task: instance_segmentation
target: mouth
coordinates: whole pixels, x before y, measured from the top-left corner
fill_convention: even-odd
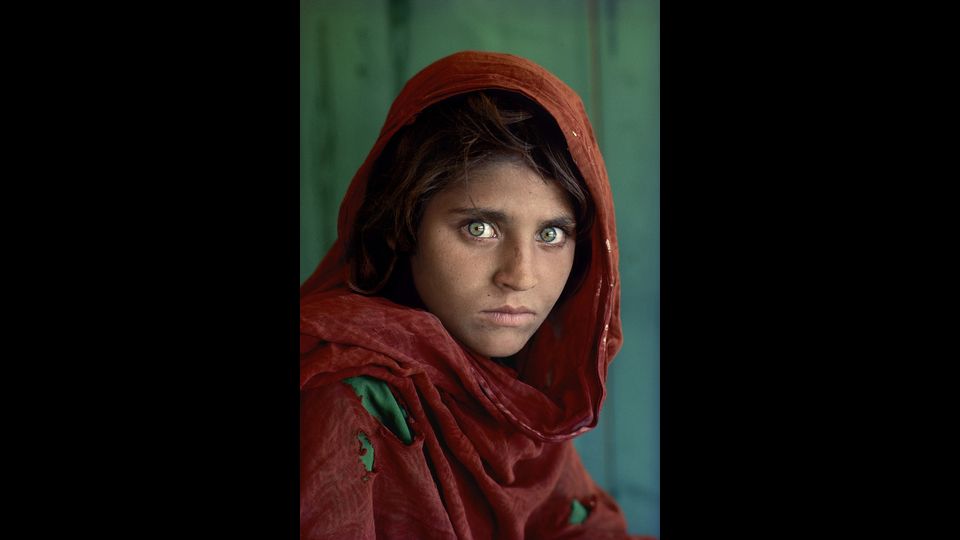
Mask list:
[[[501,306],[493,309],[481,311],[480,314],[482,318],[488,322],[498,326],[509,327],[518,327],[527,325],[533,322],[536,316],[535,312],[525,307]]]

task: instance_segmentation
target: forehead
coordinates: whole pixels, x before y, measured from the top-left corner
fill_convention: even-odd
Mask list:
[[[573,209],[566,191],[554,180],[544,178],[524,163],[512,160],[506,161],[500,160],[472,169],[465,179],[453,182],[433,198],[430,205],[444,208],[465,207],[478,207],[495,208],[504,212],[520,216],[527,214],[535,214],[540,219],[545,213],[555,217],[573,217]]]

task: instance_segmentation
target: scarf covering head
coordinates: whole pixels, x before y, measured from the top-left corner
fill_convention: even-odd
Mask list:
[[[604,161],[581,100],[574,91],[550,72],[526,59],[508,54],[466,51],[440,59],[410,78],[392,105],[376,143],[353,178],[340,207],[337,240],[301,289],[301,392],[363,374],[387,382],[410,415],[411,429],[421,438],[447,510],[459,536],[465,535],[459,521],[469,518],[454,500],[470,499],[445,483],[468,482],[495,508],[501,500],[506,509],[492,514],[522,513],[520,501],[531,499],[557,478],[549,469],[560,467],[560,454],[549,449],[596,426],[604,396],[608,365],[622,344],[619,302],[618,255],[613,202]],[[481,90],[500,90],[519,93],[543,107],[556,121],[593,202],[595,217],[588,239],[577,239],[590,250],[589,265],[579,288],[558,303],[527,345],[522,360],[513,368],[467,350],[450,335],[435,316],[424,310],[398,305],[382,297],[361,295],[350,290],[346,251],[374,164],[393,136],[428,107],[453,96]],[[526,467],[542,469],[542,473],[517,472]],[[301,440],[309,428],[301,425]]]

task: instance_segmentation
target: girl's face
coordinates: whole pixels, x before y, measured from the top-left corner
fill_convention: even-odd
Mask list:
[[[427,204],[419,227],[417,252],[410,259],[413,278],[417,291],[429,311],[437,316],[451,335],[476,353],[492,357],[507,357],[519,351],[547,317],[565,286],[573,264],[575,248],[574,212],[565,191],[552,181],[545,181],[526,165],[515,161],[498,161],[472,170],[468,182],[455,182],[431,198]]]

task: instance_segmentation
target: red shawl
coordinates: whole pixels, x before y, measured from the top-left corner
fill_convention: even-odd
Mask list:
[[[482,52],[460,52],[437,61],[411,78],[393,104],[377,141],[353,179],[339,210],[338,239],[301,290],[301,538],[626,538],[625,522],[615,502],[596,486],[583,467],[570,439],[594,427],[603,401],[608,364],[621,346],[617,244],[612,197],[603,160],[579,96],[560,80],[535,63],[512,55]],[[351,292],[346,286],[348,275],[344,254],[373,164],[391,137],[426,107],[455,95],[482,89],[517,91],[540,104],[554,117],[565,136],[572,157],[586,182],[596,208],[589,269],[579,291],[558,305],[531,340],[530,354],[516,370],[462,348],[431,313]],[[408,446],[365,411],[360,401],[342,379],[363,374],[386,382],[405,411],[414,442]],[[374,450],[374,468],[369,473],[359,460],[358,432],[366,433]],[[581,502],[591,513],[581,525],[568,524],[573,499]]]

